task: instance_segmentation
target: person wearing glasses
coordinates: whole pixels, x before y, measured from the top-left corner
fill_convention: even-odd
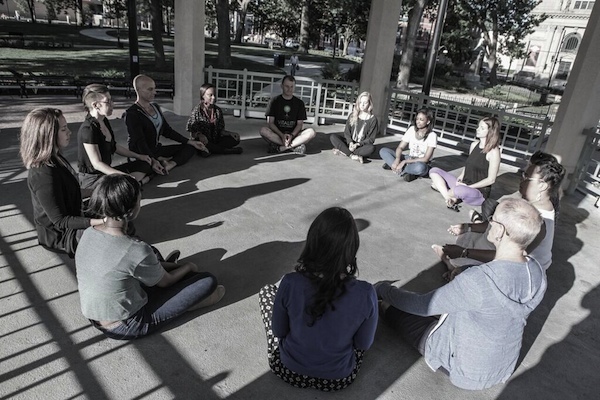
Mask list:
[[[401,337],[421,353],[432,370],[442,369],[448,376],[453,385],[467,390],[481,390],[507,381],[515,369],[520,352],[524,328],[529,315],[542,301],[547,285],[545,270],[534,258],[525,255],[524,251],[539,233],[543,220],[536,208],[524,199],[509,198],[501,202],[491,218],[488,240],[493,243],[497,250],[493,260],[470,268],[445,285],[428,293],[415,293],[395,286],[387,280],[374,284],[381,302],[380,308],[382,319],[400,333]]]
[[[468,157],[465,166],[459,176],[457,177],[439,168],[432,168],[429,173],[432,183],[432,189],[438,191],[444,198],[447,208],[459,212],[458,205],[459,201],[464,201],[467,205],[481,206],[486,198],[490,196],[492,184],[496,181],[501,159],[499,144],[500,140],[500,121],[494,117],[486,117],[479,122],[476,132],[476,140],[471,144]]]
[[[85,119],[78,131],[78,158],[79,180],[82,188],[92,188],[101,176],[111,174],[130,174],[140,183],[144,184],[148,182],[153,172],[161,173],[162,165],[156,160],[147,155],[136,153],[124,147],[117,143],[108,117],[113,114],[113,102],[108,88],[101,84],[91,84],[85,87],[82,96],[84,107],[87,112]],[[133,160],[117,166],[112,167],[112,158],[115,153]]]
[[[522,173],[519,189],[520,196],[527,201],[539,211],[543,219],[544,223],[538,237],[526,249],[529,255],[538,261],[546,271],[552,263],[552,248],[554,235],[555,217],[559,204],[559,192],[562,181],[565,175],[565,170],[556,157],[550,154],[539,151],[532,155],[527,167]],[[457,237],[456,245],[447,244],[443,246],[433,245],[433,249],[447,266],[449,271],[445,274],[447,278],[451,279],[464,270],[467,266],[488,261],[494,258],[496,251],[494,244],[486,238],[491,226],[487,221],[482,223],[469,223],[453,225],[447,231]],[[486,219],[490,217],[483,215]]]
[[[81,190],[75,171],[61,153],[70,143],[71,132],[61,110],[52,108],[40,108],[30,112],[24,120],[20,134],[20,156],[28,172],[27,182],[33,206],[33,219],[39,244],[52,251],[67,253],[72,259],[80,238],[86,228],[102,224],[102,219],[84,217],[82,210],[82,199],[90,190]]]

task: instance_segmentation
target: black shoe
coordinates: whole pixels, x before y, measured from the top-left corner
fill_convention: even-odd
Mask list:
[[[418,177],[417,175],[409,174],[408,173],[403,176],[404,181],[409,182],[411,182],[417,179]]]
[[[166,257],[165,262],[176,263],[178,260],[180,256],[181,252],[178,250],[174,250]]]
[[[280,153],[280,146],[277,144],[273,143],[269,143],[268,148],[268,153],[271,154],[276,154]]]
[[[224,149],[224,154],[242,154],[243,150],[241,147],[233,147],[235,148]]]
[[[198,155],[203,158],[206,158],[210,156],[211,154],[210,152],[206,150],[207,151],[200,150],[196,152],[198,153]]]
[[[384,163],[382,166],[383,169],[386,170],[391,170],[391,168],[388,164],[387,166],[387,163]]]

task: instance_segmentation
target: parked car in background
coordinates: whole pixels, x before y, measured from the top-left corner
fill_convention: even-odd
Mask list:
[[[297,40],[293,39],[287,39],[285,43],[285,47],[288,48],[294,49],[295,50],[299,49],[300,45],[300,44]]]

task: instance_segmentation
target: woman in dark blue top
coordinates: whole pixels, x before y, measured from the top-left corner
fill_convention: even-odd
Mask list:
[[[378,318],[376,294],[371,284],[355,279],[357,273],[356,256],[359,245],[358,229],[352,216],[346,209],[334,207],[323,211],[312,224],[309,230],[305,246],[294,272],[285,275],[278,288],[274,285],[267,285],[259,294],[261,310],[267,332],[269,364],[274,373],[289,384],[298,387],[311,387],[325,391],[343,389],[353,382],[360,368],[364,351],[372,346]]]

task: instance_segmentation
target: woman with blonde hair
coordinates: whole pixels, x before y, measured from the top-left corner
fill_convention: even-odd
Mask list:
[[[160,169],[160,164],[157,160],[153,160],[150,156],[136,153],[122,146],[116,142],[112,128],[108,118],[113,113],[113,102],[108,88],[101,84],[91,84],[85,87],[82,96],[83,102],[87,115],[78,132],[78,159],[79,179],[82,188],[91,188],[101,176],[109,174],[130,174],[140,183],[144,184],[148,182],[153,171],[153,167]],[[112,157],[115,153],[124,157],[136,160],[112,167]]]
[[[457,177],[439,168],[432,168],[429,173],[432,181],[432,188],[441,193],[444,198],[447,207],[455,211],[459,211],[457,204],[460,200],[472,206],[480,206],[491,193],[491,186],[496,180],[499,169],[501,158],[499,145],[500,141],[500,121],[495,117],[484,117],[479,123],[476,132],[476,139],[471,145],[466,163],[460,175]]]
[[[75,172],[60,151],[68,146],[71,134],[61,110],[52,108],[41,108],[31,111],[26,117],[20,132],[20,154],[23,162],[28,171],[28,184],[33,204],[34,222],[40,244],[47,249],[68,253],[69,257],[73,257],[80,237],[87,227],[102,224],[102,219],[92,219],[84,217],[82,213],[82,192]]]
[[[344,155],[363,164],[365,158],[371,156],[375,150],[374,142],[378,131],[378,123],[376,118],[373,114],[373,106],[372,97],[369,92],[362,92],[357,98],[352,112],[346,123],[343,137],[337,134],[331,134],[330,137],[331,142],[334,147],[333,153],[337,155]]]

